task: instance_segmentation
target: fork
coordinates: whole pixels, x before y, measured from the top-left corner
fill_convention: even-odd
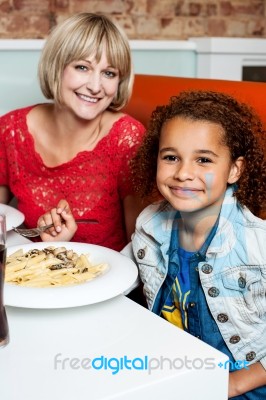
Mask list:
[[[40,235],[40,233],[41,233],[50,228],[54,226],[53,222],[52,224],[47,225],[39,227],[27,229],[23,228],[19,228],[13,227],[12,230],[22,236],[27,237],[36,237]],[[76,219],[75,222],[78,223],[85,223],[96,224],[100,222],[94,219]]]

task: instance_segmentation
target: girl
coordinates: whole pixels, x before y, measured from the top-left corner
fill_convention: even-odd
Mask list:
[[[258,137],[265,139],[265,133],[259,120],[247,106],[222,93],[197,91],[183,93],[171,99],[169,105],[159,107],[153,112],[149,128],[132,164],[138,191],[144,198],[153,195],[162,197],[161,201],[147,207],[138,218],[132,241],[133,256],[138,265],[148,306],[155,313],[226,354],[232,362],[238,360],[248,368],[229,372],[229,397],[238,400],[260,400],[266,397],[266,245],[266,222],[256,216],[266,208],[266,182],[265,157],[258,143]],[[75,224],[70,209],[58,210],[65,219],[64,230],[61,234],[73,234]]]
[[[148,305],[152,311],[228,355],[230,360],[249,361],[249,368],[230,372],[229,387],[229,398],[259,400],[266,397],[266,246],[266,222],[256,216],[265,209],[266,189],[265,157],[256,137],[266,138],[260,122],[248,107],[224,93],[200,92],[185,92],[171,99],[169,105],[158,107],[153,113],[147,134],[133,162],[136,184],[141,195],[146,196],[159,193],[163,200],[146,208],[137,219],[136,230],[131,242],[135,260],[138,264]]]

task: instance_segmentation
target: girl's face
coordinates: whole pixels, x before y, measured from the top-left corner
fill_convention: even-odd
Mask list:
[[[164,197],[173,207],[181,212],[191,212],[214,206],[221,206],[221,205],[227,185],[236,182],[240,176],[242,163],[243,159],[239,159],[235,162],[231,161],[229,148],[222,143],[222,138],[224,133],[221,126],[214,123],[202,121],[193,121],[185,118],[177,117],[166,122],[162,129],[160,138],[157,168],[157,185],[159,190]]]
[[[115,96],[117,92],[119,83],[119,71],[108,63],[105,50],[102,55],[102,56],[98,64],[92,56],[83,60],[74,61],[67,65],[64,71],[62,81],[62,93],[63,104],[79,117],[85,119],[90,120],[95,118],[105,110],[107,109]]]

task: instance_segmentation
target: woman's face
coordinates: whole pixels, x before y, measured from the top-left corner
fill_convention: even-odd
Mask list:
[[[179,117],[166,122],[163,127],[160,138],[157,168],[157,184],[160,192],[171,204],[174,208],[182,212],[190,212],[214,206],[220,206],[222,202],[227,185],[236,182],[240,176],[242,160],[231,161],[229,148],[223,144],[222,139],[224,133],[222,127],[214,123],[202,121],[193,121]]]
[[[103,51],[100,61],[97,63],[94,57],[89,57],[83,60],[74,61],[67,65],[63,73],[61,89],[62,103],[63,101],[64,106],[71,110],[77,116],[83,119],[90,120],[95,118],[108,108],[110,104],[116,95],[119,83],[119,71],[107,62],[106,51]]]

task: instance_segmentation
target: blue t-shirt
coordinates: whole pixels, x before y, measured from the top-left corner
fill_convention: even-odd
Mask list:
[[[179,258],[180,268],[175,278],[173,283],[172,288],[166,299],[165,303],[161,311],[162,316],[167,320],[180,328],[188,330],[187,311],[187,306],[189,299],[190,288],[189,267],[189,262],[190,258],[194,255],[194,252],[190,252],[183,249],[179,248],[177,253]]]

